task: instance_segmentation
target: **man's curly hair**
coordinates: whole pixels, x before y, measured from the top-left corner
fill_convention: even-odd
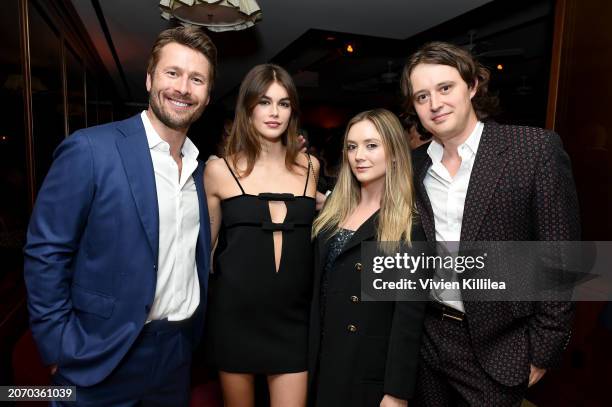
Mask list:
[[[422,136],[431,137],[430,133],[423,127],[414,108],[413,91],[410,76],[415,67],[420,64],[431,64],[451,66],[456,69],[469,88],[477,87],[476,95],[471,99],[473,107],[479,120],[483,120],[495,113],[499,105],[497,96],[489,94],[488,87],[490,76],[489,70],[481,64],[467,51],[456,45],[444,42],[429,42],[414,53],[409,57],[402,72],[401,83],[401,88],[404,99],[405,120],[408,124],[416,125],[418,131]]]

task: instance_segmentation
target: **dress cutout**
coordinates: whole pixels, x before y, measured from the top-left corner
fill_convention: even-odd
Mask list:
[[[227,372],[273,374],[307,371],[307,343],[310,303],[312,292],[313,258],[310,234],[315,211],[315,199],[306,195],[309,178],[307,174],[304,195],[296,196],[290,193],[261,193],[257,195],[247,194],[227,162],[228,167],[242,194],[221,201],[222,223],[214,259],[214,273],[210,276],[207,324],[207,347],[209,357],[218,369]],[[269,202],[280,202],[286,206],[286,213],[281,222],[272,220]],[[277,268],[274,248],[274,233],[281,234],[280,261]],[[308,174],[312,170],[309,159]]]

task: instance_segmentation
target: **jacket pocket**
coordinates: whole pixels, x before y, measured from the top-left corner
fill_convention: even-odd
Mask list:
[[[96,315],[103,318],[108,319],[113,313],[115,302],[115,298],[107,295],[92,291],[77,285],[73,283],[72,290],[72,304],[74,309],[83,312]]]

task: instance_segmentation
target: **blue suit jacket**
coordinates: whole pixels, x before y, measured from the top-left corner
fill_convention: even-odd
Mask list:
[[[53,164],[40,190],[30,222],[25,249],[25,272],[31,328],[42,358],[46,364],[57,364],[63,376],[78,385],[87,386],[100,382],[115,368],[135,340],[144,325],[154,299],[157,276],[159,223],[157,197],[153,166],[141,117],[137,115],[129,119],[78,131],[61,143],[55,152]],[[200,305],[194,315],[194,344],[201,338],[205,311],[210,251],[209,219],[203,184],[203,166],[201,162],[194,174],[200,208],[200,229],[196,252],[196,258],[201,294]]]

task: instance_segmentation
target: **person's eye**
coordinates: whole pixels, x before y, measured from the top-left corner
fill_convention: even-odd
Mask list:
[[[258,104],[263,105],[269,105],[270,103],[270,101],[266,99],[261,99],[258,103]]]
[[[356,145],[352,144],[348,144],[346,147],[346,148],[348,151],[352,151],[352,150],[356,149]]]
[[[371,150],[377,148],[378,146],[377,144],[373,143],[368,143],[366,147]]]
[[[204,80],[200,78],[196,77],[192,79],[193,82],[199,85],[202,84],[204,84]]]
[[[282,107],[286,108],[290,108],[291,106],[290,102],[281,102],[278,104]]]
[[[169,70],[171,71],[166,71],[166,74],[171,77],[176,77],[177,75],[176,71],[175,71]]]
[[[445,94],[449,93],[451,89],[451,85],[443,85],[445,86],[441,87],[441,93]]]
[[[427,101],[428,99],[428,95],[426,94],[420,94],[415,97],[417,103],[423,103]]]

